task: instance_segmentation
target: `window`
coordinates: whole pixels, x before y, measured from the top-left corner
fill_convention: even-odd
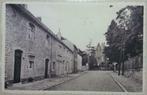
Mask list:
[[[62,56],[58,54],[57,56],[62,57]]]
[[[35,56],[34,55],[30,55],[28,56],[29,58],[29,68],[33,68]]]
[[[61,47],[63,46],[59,45],[60,48],[63,48]]]
[[[53,62],[53,69],[55,69],[55,62]]]
[[[29,66],[30,64],[29,68],[32,68],[34,63],[34,61],[29,61]]]
[[[35,25],[31,23],[29,23],[29,33],[28,38],[32,40],[36,39],[35,38]]]
[[[46,35],[45,46],[48,47],[49,45],[49,35],[48,34]]]
[[[49,39],[49,35],[47,33],[46,38]]]

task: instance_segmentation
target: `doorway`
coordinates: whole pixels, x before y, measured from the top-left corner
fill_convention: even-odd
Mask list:
[[[12,82],[16,83],[20,82],[21,70],[21,64],[22,60],[21,62],[22,58],[22,53],[24,53],[20,50],[18,49],[16,50],[15,50],[14,63],[14,81]]]
[[[49,59],[45,59],[45,78],[48,78],[48,67]]]

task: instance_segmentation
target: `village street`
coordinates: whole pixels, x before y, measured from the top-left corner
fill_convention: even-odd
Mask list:
[[[77,78],[64,83],[54,87],[49,88],[48,90],[64,90],[77,91],[81,90],[79,91],[106,91],[121,92],[123,91],[119,86],[113,79],[110,74],[112,72],[106,71],[87,71],[87,73]]]
[[[66,4],[62,4],[57,7],[58,4],[48,5],[44,4],[39,5],[33,4],[6,4],[5,8],[6,8],[5,16],[6,20],[6,33],[4,56],[5,76],[3,76],[5,89],[12,90],[36,90],[59,91],[86,91],[121,92],[139,92],[143,91],[143,56],[143,28],[144,6],[137,5],[139,6],[130,5],[126,4],[125,6],[106,4],[102,5],[96,4],[72,4],[70,5]],[[46,9],[49,10],[49,13],[45,11]],[[100,10],[103,9],[104,13]]]

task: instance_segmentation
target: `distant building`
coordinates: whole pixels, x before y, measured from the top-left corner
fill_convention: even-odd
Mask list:
[[[24,6],[25,5],[16,4],[18,5],[12,4],[7,4],[6,7],[6,31],[5,52],[5,83],[6,85],[15,83],[24,82],[29,82],[46,78],[51,77],[63,75],[74,72],[74,60],[78,59],[74,59],[75,54],[74,50],[58,37],[47,27],[40,21],[42,19],[39,19],[32,15]]]
[[[83,71],[88,70],[88,56],[86,52],[85,51],[81,51],[79,48],[78,55],[78,71]],[[82,64],[81,65],[81,63],[82,63]]]
[[[96,50],[94,46],[89,46],[86,52],[87,54],[88,60],[88,64],[89,70],[92,70],[97,69],[97,61],[95,56],[96,52]]]
[[[77,71],[83,71],[84,68],[82,68],[82,58],[78,53],[77,58]]]
[[[82,66],[84,66],[88,65],[88,55],[84,50],[81,54],[82,58]]]
[[[100,44],[99,42],[98,45],[96,47],[95,55],[97,62],[98,66],[99,65],[104,62],[105,62],[105,56],[103,52],[104,52],[104,50],[105,44],[103,43]]]

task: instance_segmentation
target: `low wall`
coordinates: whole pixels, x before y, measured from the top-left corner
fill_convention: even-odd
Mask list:
[[[130,70],[131,71],[125,71],[124,76],[133,80],[138,83],[142,84],[143,80],[143,74],[142,70],[138,71],[134,71]]]
[[[124,65],[125,73],[124,71],[124,76],[132,79],[136,81],[137,82],[142,84],[143,76],[143,68],[142,70],[143,66],[143,55],[141,54],[132,58],[130,58],[126,61],[125,61]]]

